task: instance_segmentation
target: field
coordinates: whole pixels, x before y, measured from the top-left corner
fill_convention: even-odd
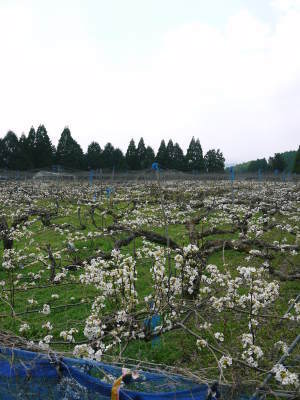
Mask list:
[[[281,364],[277,362],[296,338],[299,327],[300,257],[300,199],[299,182],[197,181],[160,181],[158,174],[156,181],[118,183],[94,181],[92,185],[87,182],[0,182],[0,330],[1,340],[44,351],[52,350],[100,360],[138,363],[179,372],[200,381],[218,381],[238,387],[242,384],[252,390],[263,381],[270,369],[274,373],[265,388],[270,393],[275,389],[286,395],[293,394],[299,389],[299,343],[291,354]]]

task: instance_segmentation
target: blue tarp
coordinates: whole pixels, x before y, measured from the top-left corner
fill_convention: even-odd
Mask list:
[[[0,347],[0,400],[31,399],[52,400],[98,400],[111,399],[112,382],[121,375],[122,371],[120,367],[90,360],[59,357],[53,353],[47,354],[38,353],[15,349]],[[120,400],[156,400],[161,399],[192,400],[206,400],[209,389],[206,384],[199,384],[177,375],[139,371],[139,378],[131,383],[121,388],[119,396]],[[246,399],[244,396],[238,399]],[[210,399],[215,400],[215,396]]]

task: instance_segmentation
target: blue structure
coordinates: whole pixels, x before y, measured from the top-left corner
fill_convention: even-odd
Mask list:
[[[1,400],[29,399],[50,400],[110,400],[113,382],[123,374],[120,367],[90,360],[59,357],[53,353],[45,354],[37,353],[21,350],[0,347],[0,396]],[[222,397],[217,396],[219,389],[216,390],[217,394],[211,394],[211,390],[207,384],[199,384],[180,376],[139,371],[139,378],[126,384],[119,391],[119,400],[193,400],[205,400],[230,399],[221,389]],[[251,398],[240,396],[236,399],[243,400]]]
[[[113,192],[113,188],[108,187],[107,189],[106,187],[106,194],[108,200]]]
[[[91,186],[93,182],[94,171],[91,169],[89,173],[89,180]]]
[[[156,327],[160,325],[161,321],[161,317],[157,314],[153,314],[150,318],[145,319],[144,323],[148,330],[152,333],[154,332]],[[152,340],[152,347],[154,347],[160,344],[160,336],[155,334]],[[151,310],[154,311],[154,303],[152,300],[149,304]]]
[[[158,315],[156,314],[152,316],[150,323],[150,328],[153,332],[154,331],[156,327],[160,325],[161,321],[161,317]],[[152,340],[152,347],[154,347],[160,344],[160,339],[159,335],[155,335],[155,336]]]
[[[157,162],[153,162],[155,163],[152,163],[152,169],[156,171],[159,171],[159,166]]]
[[[229,169],[230,174],[230,178],[232,182],[235,180],[235,173],[234,168],[232,165]]]
[[[258,179],[260,182],[262,177],[262,173],[261,169],[258,169]]]

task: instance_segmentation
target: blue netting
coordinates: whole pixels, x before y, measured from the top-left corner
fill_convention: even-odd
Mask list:
[[[122,374],[121,368],[115,366],[83,359],[59,358],[57,356],[0,347],[0,399],[5,400],[20,399],[25,400],[29,399],[54,400],[106,400],[111,398],[112,382]],[[139,378],[131,383],[120,389],[119,400],[148,400],[152,399],[203,400],[207,399],[208,388],[206,384],[197,384],[181,376],[139,371]],[[240,400],[246,399],[246,397],[239,396]]]

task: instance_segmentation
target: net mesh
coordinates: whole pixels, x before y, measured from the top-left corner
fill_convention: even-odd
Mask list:
[[[53,353],[45,354],[10,348],[0,347],[0,398],[4,400],[19,399],[25,400],[33,399],[74,400],[78,399],[95,400],[111,399],[112,386],[115,380],[122,375],[122,367],[84,359],[75,359],[59,356]],[[181,400],[187,399],[202,400],[220,398],[214,396],[210,397],[210,387],[206,384],[198,384],[182,376],[142,371],[138,371],[140,376],[120,388],[119,399],[124,400],[176,399]],[[229,389],[221,388],[220,392],[221,398],[227,399],[233,398]],[[245,400],[250,398],[247,396],[240,395],[235,399]]]

